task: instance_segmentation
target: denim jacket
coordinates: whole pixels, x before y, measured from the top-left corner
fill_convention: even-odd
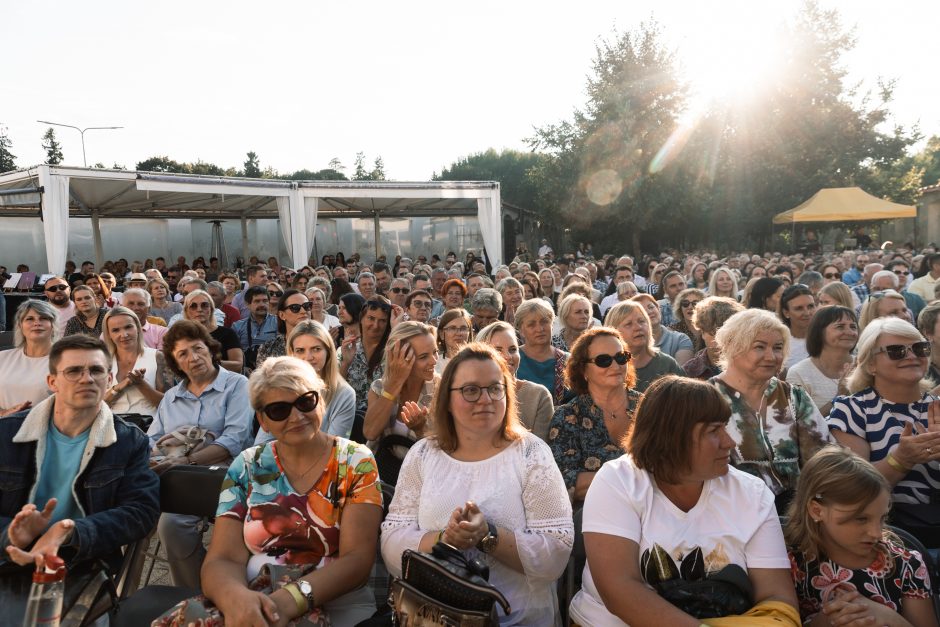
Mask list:
[[[84,517],[76,518],[73,536],[58,550],[69,568],[86,560],[103,559],[114,569],[120,564],[122,546],[143,538],[153,529],[159,516],[159,479],[149,467],[149,444],[146,435],[134,426],[114,417],[109,408],[103,403],[93,424],[72,491]],[[30,410],[17,413],[0,420],[0,552],[0,565],[8,559],[5,548],[9,543],[7,528],[18,511],[34,499],[45,450],[45,444],[55,400],[54,394]],[[45,503],[36,503],[41,509]]]

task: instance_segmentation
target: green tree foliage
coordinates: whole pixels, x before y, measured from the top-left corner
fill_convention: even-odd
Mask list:
[[[184,173],[188,172],[187,164],[183,164],[171,159],[167,156],[156,156],[137,163],[135,167],[137,171],[143,171],[167,173]]]
[[[250,178],[261,178],[262,174],[258,155],[252,151],[247,152],[247,158],[244,164],[244,176]]]
[[[42,146],[46,153],[46,159],[45,163],[52,165],[56,165],[61,163],[63,158],[61,147],[55,136],[54,128],[49,127],[42,137]]]
[[[529,209],[536,209],[542,206],[539,195],[539,188],[534,178],[529,176],[529,171],[540,165],[543,158],[539,153],[510,150],[497,151],[492,149],[460,159],[442,170],[440,174],[435,173],[432,178],[441,181],[499,181],[502,200]]]
[[[0,126],[0,173],[11,171],[16,169],[15,161],[16,157],[11,151],[12,143],[8,136],[6,127]]]
[[[922,173],[920,185],[925,187],[940,184],[940,136],[932,136],[927,141],[925,148],[912,158],[913,166],[920,169]]]
[[[384,161],[381,156],[377,156],[374,162],[373,168],[369,175],[370,180],[378,181],[382,181],[386,180],[386,176],[385,172]]]
[[[365,166],[365,154],[362,152],[357,152],[355,160],[355,168],[352,180],[358,181],[369,180],[369,174]]]
[[[318,171],[312,171],[305,169],[296,171],[291,174],[286,176],[287,179],[294,180],[339,180],[344,181],[349,179],[343,173],[333,168],[326,168]]]

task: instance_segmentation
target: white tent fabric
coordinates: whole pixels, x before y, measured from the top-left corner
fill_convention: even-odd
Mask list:
[[[70,178],[66,176],[52,176],[48,167],[44,167],[39,170],[39,184],[44,190],[42,201],[42,217],[44,225],[44,235],[48,268],[48,272],[60,273],[64,271],[68,251],[69,217],[69,192]]]
[[[277,203],[281,234],[287,244],[291,255],[292,267],[296,269],[307,265],[309,256],[313,249],[313,244],[316,230],[317,208],[318,199],[314,197],[303,197],[301,189],[291,189],[288,197],[277,197]]]
[[[494,196],[479,198],[477,199],[479,223],[487,257],[494,268],[502,264],[502,228],[501,205],[498,189]]]

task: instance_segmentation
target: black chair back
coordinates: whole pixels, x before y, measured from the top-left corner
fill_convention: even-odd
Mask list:
[[[221,485],[228,469],[222,466],[194,466],[178,465],[170,468],[160,477],[160,508],[163,513],[190,515],[213,519],[216,513]]]
[[[153,416],[136,413],[118,413],[113,416],[137,427],[146,434],[153,421]]]

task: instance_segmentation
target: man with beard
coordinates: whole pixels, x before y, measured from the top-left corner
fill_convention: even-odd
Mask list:
[[[48,301],[51,304],[56,308],[57,314],[58,337],[63,336],[67,322],[75,315],[76,311],[74,303],[70,299],[71,290],[65,279],[58,277],[53,277],[46,281],[43,288]]]

